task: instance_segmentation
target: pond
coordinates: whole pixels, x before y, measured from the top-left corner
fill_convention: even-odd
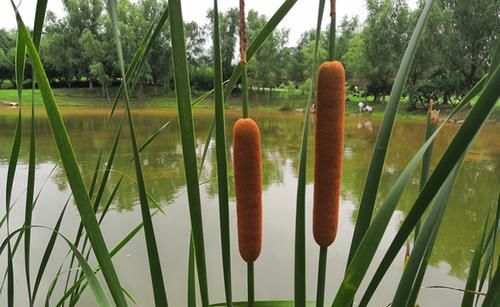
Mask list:
[[[258,300],[293,299],[294,227],[299,148],[304,114],[269,111],[254,111],[250,114],[255,118],[261,128],[263,155],[263,250],[255,265],[256,295]],[[156,214],[153,219],[170,306],[186,306],[188,248],[190,228],[178,126],[173,109],[136,109],[134,114],[139,143],[144,142],[151,133],[168,121],[172,120],[163,132],[141,155],[147,190],[165,209],[165,214]],[[485,125],[466,159],[452,193],[424,281],[423,286],[439,285],[463,288],[472,256],[489,205],[498,195],[500,164],[500,124],[491,123]],[[380,120],[371,117],[354,115],[346,117],[345,148],[339,230],[336,240],[329,250],[325,300],[331,301],[342,279],[361,194]],[[36,119],[37,143],[36,191],[43,189],[33,214],[33,224],[53,227],[70,192],[43,109],[38,109]],[[107,109],[66,108],[62,111],[81,169],[89,186],[102,143],[107,157],[120,116],[116,116],[110,128],[106,128]],[[201,176],[201,190],[210,302],[224,302],[222,266],[220,247],[217,192],[216,171],[215,143],[212,139]],[[144,238],[142,231],[113,259],[123,286],[129,291],[141,306],[154,305]],[[386,162],[377,204],[381,201],[422,142],[425,122],[401,119],[396,124]],[[114,246],[141,221],[136,185],[126,177],[102,225],[102,230],[109,248]],[[307,176],[307,291],[309,300],[315,299],[318,254],[319,250],[312,237],[311,224],[313,173],[313,139],[310,140]],[[246,265],[240,258],[237,246],[236,218],[233,180],[230,176],[230,204],[233,295],[235,300],[246,300]],[[21,227],[24,219],[24,189],[26,185],[29,141],[29,118],[25,117],[22,150],[17,171],[13,197],[17,202],[12,211],[11,224],[13,228]],[[16,109],[0,109],[0,188],[4,196],[9,153],[17,114]],[[418,171],[402,198],[387,230],[374,262],[378,263],[418,193]],[[404,252],[403,247],[372,300],[372,306],[387,306],[392,298],[403,269]],[[107,195],[122,173],[134,176],[128,129],[124,129]],[[458,306],[461,300],[461,292],[439,289],[422,289],[418,301],[421,306]],[[68,248],[59,240],[40,288],[37,305],[42,305],[48,288],[60,265],[65,259]],[[213,110],[201,109],[194,112],[198,158],[202,154]],[[16,277],[16,303],[20,306],[26,304],[23,248],[19,248],[14,262]],[[50,233],[44,230],[33,230],[31,255],[33,280]],[[435,164],[458,128],[457,124],[448,124],[438,138],[434,148],[433,165]],[[79,221],[78,213],[72,204],[63,221],[61,232],[70,238],[74,238]],[[240,114],[240,110],[227,110],[226,132],[229,145],[232,139],[232,125]],[[79,306],[94,306],[92,295],[86,290]],[[60,298],[64,286],[61,280],[52,302]],[[3,195],[0,201],[0,218],[6,213]],[[4,274],[5,266],[3,257],[0,274]],[[5,226],[0,235],[5,238]],[[376,267],[371,266],[369,277]],[[6,299],[4,290],[0,297]]]

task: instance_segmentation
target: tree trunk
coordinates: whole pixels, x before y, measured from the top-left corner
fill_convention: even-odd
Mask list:
[[[469,73],[465,76],[466,78],[466,89],[464,90],[468,91],[472,86],[474,82],[474,76],[476,72],[477,68],[477,66],[473,63],[471,63]]]
[[[90,77],[88,80],[89,80],[89,88],[92,89],[93,89],[94,86],[93,81]]]

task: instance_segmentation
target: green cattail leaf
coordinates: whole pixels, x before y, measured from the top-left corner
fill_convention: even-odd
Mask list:
[[[187,306],[194,307],[196,307],[196,280],[195,265],[194,248],[194,244],[193,239],[191,233],[190,238],[189,250],[188,267],[188,272],[187,295]]]
[[[398,70],[390,95],[389,101],[384,111],[384,115],[382,123],[379,129],[365,183],[360,202],[358,216],[356,222],[348,258],[347,266],[349,266],[354,255],[359,245],[369,226],[371,221],[381,176],[387,151],[401,96],[416,53],[421,36],[431,11],[433,0],[427,0],[413,33]]]
[[[103,237],[92,209],[88,195],[87,189],[83,180],[74,152],[61,116],[38,53],[20,16],[16,10],[16,16],[18,24],[18,29],[26,44],[28,53],[42,96],[47,115],[61,160],[74,196],[75,202],[93,247],[97,259],[103,269],[103,274],[109,287],[115,301],[118,306],[127,306],[118,278],[105,244]]]
[[[300,150],[299,169],[297,191],[296,209],[295,230],[295,247],[294,270],[294,296],[295,306],[306,306],[306,260],[305,227],[305,197],[306,191],[305,187],[306,183],[307,155],[308,140],[310,121],[310,112],[313,96],[317,68],[318,52],[320,41],[322,18],[325,5],[325,0],[320,0],[319,3],[314,50],[313,53],[313,63],[311,69],[311,78],[312,80],[305,109],[305,120],[303,130]]]
[[[476,135],[479,131],[495,104],[499,96],[496,86],[500,81],[500,67],[496,68],[487,82],[482,94],[453,139],[427,182],[412,207],[388,249],[368,288],[372,292],[376,287],[420,218],[451,171],[459,160],[462,154],[466,153]],[[369,265],[383,233],[380,233],[381,219],[386,220],[383,224],[385,229],[399,197],[393,198],[394,189],[401,189],[400,181],[410,166],[414,170],[423,153],[442,126],[442,124],[427,142],[420,149],[398,179],[368,230],[353,260],[353,268],[349,267],[336,299],[336,303],[345,302],[352,302],[353,297]],[[392,206],[391,212],[386,212],[386,206]],[[409,176],[403,181],[408,182]],[[355,258],[358,258],[354,266]]]
[[[483,256],[485,241],[490,214],[491,206],[484,219],[484,223],[480,239],[477,243],[472,257],[468,275],[465,287],[465,290],[469,290],[475,292],[477,287],[478,277],[481,264],[481,260]],[[461,306],[464,307],[472,307],[474,302],[474,298],[475,294],[464,290]]]
[[[420,271],[422,271],[422,278],[426,268],[425,255],[431,253],[448,201],[449,196],[463,160],[463,156],[461,161],[457,164],[446,180],[436,196],[434,204],[424,224],[421,232],[418,236],[408,262],[398,285],[392,304],[395,306],[414,306],[414,304],[410,305],[408,302],[409,299],[417,296],[420,285],[414,287],[417,277],[420,277]]]
[[[56,242],[57,236],[58,231],[59,233],[60,226],[71,198],[68,198],[59,216],[53,231],[43,255],[40,264],[36,277],[34,285],[31,299],[33,304],[35,302],[36,296],[44,273],[51,255]]]
[[[488,79],[486,74],[462,99],[458,104],[439,127],[435,130],[433,134],[429,137],[424,145],[425,149],[422,154],[417,160],[421,159],[427,150],[433,143],[433,141],[439,131],[444,125],[447,122],[465,106],[469,103],[471,99],[481,92],[485,84]],[[361,302],[365,305],[368,303],[388,268],[391,262],[387,259],[381,263],[369,284]],[[403,173],[397,180],[397,186],[400,183],[406,182],[405,184],[410,180],[409,176],[402,177]],[[407,167],[417,167],[411,161]],[[415,155],[419,155],[420,152]],[[399,198],[395,201],[399,200]]]
[[[93,294],[96,300],[97,305],[103,307],[110,307],[112,306],[108,299],[106,294],[100,283],[97,278],[90,266],[83,256],[73,244],[63,235],[55,230],[48,227],[36,225],[32,225],[28,228],[37,228],[46,229],[51,231],[61,237],[67,244],[75,255],[80,264],[85,276],[86,280],[91,288]],[[16,234],[26,230],[27,227],[23,227],[18,229],[13,232],[1,243],[0,248],[0,256],[12,237]]]
[[[148,200],[137,143],[134,123],[131,112],[128,89],[128,82],[126,75],[118,24],[118,19],[116,9],[116,0],[108,0],[108,6],[109,14],[111,19],[120,66],[120,70],[123,80],[124,91],[126,102],[126,112],[130,133],[130,137],[134,159],[134,163],[135,167],[138,186],[141,212],[144,228],[152,284],[155,302],[156,306],[168,306],[167,299],[160,260],[152,221],[149,209]]]
[[[228,182],[227,173],[227,151],[225,125],[222,64],[219,19],[218,2],[214,0],[213,17],[213,41],[214,63],[214,82],[215,114],[216,146],[217,170],[219,213],[221,248],[223,267],[224,284],[226,301],[226,306],[232,306],[231,268],[230,239],[229,210]]]
[[[191,103],[191,97],[190,86],[187,63],[183,21],[181,8],[181,4],[179,0],[169,0],[170,29],[171,31],[174,77],[182,148],[183,153],[184,167],[188,196],[191,225],[194,240],[196,259],[202,304],[208,307],[208,291],[203,229],[201,206],[195,145],[195,141]]]

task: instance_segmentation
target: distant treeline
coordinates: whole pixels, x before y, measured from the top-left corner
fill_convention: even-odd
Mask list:
[[[411,109],[432,99],[442,103],[453,103],[468,91],[489,67],[500,29],[500,7],[497,0],[436,0],[427,28],[421,41],[406,89]],[[119,83],[119,68],[110,21],[107,16],[103,0],[63,0],[66,12],[65,16],[59,18],[49,11],[47,15],[41,45],[41,56],[48,76],[54,87],[102,87],[103,95],[107,95],[109,87]],[[403,54],[423,5],[420,0],[417,9],[411,10],[405,0],[366,0],[368,15],[363,23],[356,17],[339,19],[337,26],[336,58],[340,59],[346,67],[349,89],[357,95],[373,96],[376,102],[382,101],[389,93]],[[277,29],[249,63],[249,78],[252,91],[283,87],[301,89],[304,93],[308,88],[314,41],[314,29],[303,33],[295,46],[289,43],[289,29]],[[120,0],[117,5],[125,60],[130,61],[146,33],[151,23],[164,9],[166,2],[155,0]],[[192,87],[198,90],[212,89],[211,14],[208,10],[205,24],[190,22],[185,25],[188,59]],[[152,49],[140,72],[136,89],[141,92],[142,85],[151,85],[163,88],[168,91],[173,87],[170,37],[168,21]],[[221,13],[220,20],[224,79],[228,79],[238,59],[238,8],[233,8]],[[6,79],[15,87],[14,59],[16,40],[16,31],[0,30],[0,87]],[[248,13],[248,35],[251,42],[269,18],[250,9]],[[328,28],[321,36],[320,59],[326,59]],[[26,77],[29,81],[29,64]]]

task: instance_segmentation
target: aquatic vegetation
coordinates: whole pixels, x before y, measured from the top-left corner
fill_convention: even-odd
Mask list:
[[[110,151],[105,171],[99,181],[104,146],[101,148],[88,189],[37,49],[45,16],[46,1],[38,1],[35,27],[33,37],[28,31],[13,2],[18,24],[17,70],[19,79],[24,74],[26,53],[30,60],[34,76],[44,100],[44,106],[53,136],[82,223],[73,241],[63,237],[73,258],[67,270],[62,262],[45,299],[50,306],[54,288],[61,279],[59,275],[68,270],[63,295],[58,302],[76,305],[87,285],[100,306],[110,306],[109,292],[114,306],[128,306],[128,300],[135,301],[123,287],[111,258],[141,230],[144,231],[152,289],[156,306],[167,306],[167,285],[164,283],[157,243],[161,238],[155,234],[151,216],[163,210],[147,193],[148,182],[143,178],[141,151],[158,137],[166,124],[157,130],[141,147],[137,141],[128,94],[143,61],[168,17],[170,28],[178,118],[192,235],[190,241],[188,304],[196,305],[197,278],[201,305],[210,306],[209,281],[206,263],[203,218],[192,106],[213,93],[215,98],[214,124],[207,136],[206,147],[208,147],[213,130],[216,133],[220,226],[226,302],[215,306],[305,306],[314,304],[306,301],[305,198],[306,173],[307,173],[307,142],[315,82],[311,82],[308,101],[305,104],[303,135],[300,152],[295,229],[294,301],[255,302],[253,264],[262,251],[262,155],[266,149],[261,147],[258,123],[248,117],[248,104],[243,107],[243,118],[234,123],[234,177],[236,190],[238,240],[241,257],[248,263],[248,301],[232,303],[224,104],[240,77],[246,78],[246,66],[271,33],[288,13],[297,0],[286,0],[247,48],[243,44],[241,61],[225,84],[221,73],[220,38],[214,30],[214,90],[202,96],[203,98],[193,102],[187,63],[181,0],[170,0],[160,19],[153,22],[131,65],[125,70],[115,0],[108,0],[109,19],[112,21],[122,80],[122,85],[113,105],[110,119],[122,94],[126,107]],[[323,306],[325,290],[336,294],[332,306],[351,306],[362,282],[370,283],[364,293],[360,305],[365,307],[404,243],[404,245],[422,219],[422,227],[398,285],[393,306],[412,306],[416,300],[455,177],[476,136],[500,97],[500,47],[497,48],[489,70],[439,126],[435,114],[429,117],[435,125],[375,211],[376,199],[397,110],[421,36],[432,8],[432,0],[427,0],[400,64],[378,134],[361,198],[357,220],[345,274],[339,290],[325,289],[326,249],[335,240],[339,212],[340,177],[342,169],[345,77],[341,62],[334,61],[335,34],[330,36],[329,62],[321,64],[317,78],[316,142],[315,142],[315,192],[314,192],[313,233],[316,241],[321,246],[318,272],[317,306]],[[101,223],[107,208],[97,220],[97,209],[103,202],[100,193],[107,185],[123,123],[127,122],[142,222],[122,239],[114,249],[107,248]],[[369,281],[365,277],[402,194],[444,124],[473,99],[478,98],[426,181]],[[463,306],[472,306],[478,291],[486,291],[483,306],[494,306],[500,293],[498,264],[495,262],[500,200],[492,206],[496,214],[491,222],[485,222],[479,244],[476,246],[466,286]],[[19,120],[12,144],[6,192],[6,238],[0,243],[0,253],[7,251],[7,265],[4,280],[7,282],[7,306],[15,306],[13,261],[20,239],[25,236],[25,247],[30,248],[32,209],[36,202],[31,180],[28,182],[28,198],[25,225],[17,230],[10,229],[11,196],[22,138],[21,113],[22,82],[19,82]],[[318,69],[318,48],[325,0],[320,0],[311,78],[315,80]],[[50,255],[65,211],[62,210],[44,255]],[[29,270],[26,269],[27,296],[31,305],[35,304],[35,294],[32,290]],[[33,171],[36,163],[34,145],[30,149],[29,165]],[[331,1],[331,27],[335,28],[335,1]],[[107,201],[106,209],[119,191],[120,180]],[[89,258],[92,252],[99,266],[91,269]],[[42,275],[50,257],[43,258],[39,269]],[[109,293],[95,276],[102,273]],[[23,262],[28,269],[33,262],[28,255]],[[35,144],[36,133],[30,135],[30,144]],[[153,203],[157,208],[152,214],[148,203]],[[218,14],[213,19],[217,29]],[[214,10],[217,12],[217,0],[214,0]],[[18,242],[10,244],[14,236]]]

